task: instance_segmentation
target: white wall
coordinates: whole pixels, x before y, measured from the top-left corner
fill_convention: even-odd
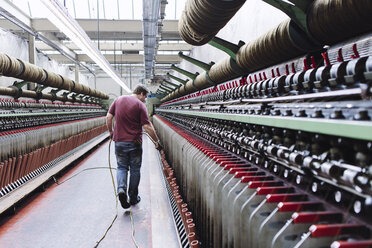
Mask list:
[[[248,0],[236,14],[216,36],[223,39],[236,44],[241,40],[247,43],[250,41],[254,40],[269,30],[273,28],[282,21],[288,18],[285,14],[273,7],[260,0]],[[229,56],[227,54],[207,44],[199,47],[194,46],[190,54],[190,56],[207,63],[212,61],[217,62]],[[192,72],[202,72],[202,69],[186,61],[182,61],[179,67]],[[178,73],[172,70],[170,73],[181,78],[186,79],[184,75]]]
[[[102,91],[109,95],[111,99],[112,98],[115,98],[121,95],[121,94],[125,95],[131,93],[126,93],[123,89],[121,92],[121,88],[112,78],[108,77],[102,77],[102,76],[96,78],[96,84],[93,79],[89,84],[90,87],[95,88],[95,84],[96,85],[97,89]],[[142,83],[144,81],[140,79],[142,78],[133,77],[132,80],[132,86],[131,90],[135,88],[137,85]],[[124,77],[122,79],[126,85],[130,88],[130,82],[128,78]],[[148,86],[150,85],[146,85],[149,89],[149,90],[153,90]]]
[[[99,90],[109,95],[110,98],[115,98],[119,96],[120,96],[120,88],[121,88],[112,78],[98,77],[97,76],[95,84],[94,81],[89,83],[89,86],[93,88],[96,86],[97,90]],[[125,93],[123,90],[123,94]]]

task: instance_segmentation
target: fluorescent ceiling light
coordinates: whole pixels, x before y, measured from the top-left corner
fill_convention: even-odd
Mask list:
[[[55,0],[40,0],[50,12],[47,17],[51,22],[83,51],[104,71],[129,94],[131,91],[124,82],[120,79],[119,75],[115,72],[111,65],[93,43],[85,32],[76,21],[76,20],[72,18],[64,7],[60,5],[60,3]]]

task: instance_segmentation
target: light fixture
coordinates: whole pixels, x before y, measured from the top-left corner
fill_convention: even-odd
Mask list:
[[[49,11],[50,13],[46,16],[51,22],[84,52],[105,72],[129,94],[131,91],[124,82],[123,82],[107,60],[97,48],[93,43],[85,32],[80,26],[75,19],[70,16],[67,11],[65,7],[61,6],[59,2],[55,0],[40,0]]]

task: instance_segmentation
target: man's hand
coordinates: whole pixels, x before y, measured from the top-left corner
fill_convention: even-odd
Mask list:
[[[163,150],[163,146],[161,145],[160,141],[159,141],[155,143],[155,148],[160,151]]]
[[[109,130],[110,138],[112,141],[113,137],[113,131],[111,130]]]
[[[162,148],[163,150],[163,148],[159,142],[159,138],[158,138],[154,129],[151,123],[149,124],[147,124],[143,125],[143,127],[147,133],[150,137],[156,148],[156,149],[160,151]]]

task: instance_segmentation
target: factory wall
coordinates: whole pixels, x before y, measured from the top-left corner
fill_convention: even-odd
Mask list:
[[[118,98],[116,97],[120,96],[121,90],[120,92],[120,87],[112,78],[104,77],[97,77],[95,83],[94,81],[89,83],[89,86],[96,89],[104,92],[109,95],[110,98]]]
[[[21,38],[11,33],[0,28],[0,52],[8,55],[25,61],[29,61],[28,46],[27,40]],[[70,70],[67,66],[64,66],[58,63],[57,61],[49,59],[48,57],[41,53],[36,53],[35,64],[49,71],[51,71],[74,80],[75,80],[75,72]],[[85,74],[79,73],[79,83],[87,85],[90,81],[94,82],[94,77],[90,74]],[[14,81],[19,80],[14,78],[6,77],[0,77],[0,86],[7,86],[11,85]]]
[[[108,77],[97,77],[96,82],[94,84],[94,80],[89,83],[89,87],[95,88],[95,84],[96,85],[97,89],[102,91],[109,95],[111,99],[112,98],[115,98],[121,95],[125,95],[125,92],[120,90],[120,86],[112,79]],[[136,76],[132,77],[132,89],[133,89],[139,84],[143,84],[143,77],[134,77]],[[155,92],[159,86],[159,84],[152,85],[146,82],[145,85],[151,92]],[[130,82],[129,77],[123,77],[122,79],[126,85],[130,88]]]
[[[236,14],[217,35],[217,37],[224,39],[237,45],[240,39],[246,43],[257,38],[287,18],[285,14],[261,0],[251,0],[246,2]],[[227,54],[208,44],[198,47],[193,47],[190,53],[190,56],[207,63],[212,61],[217,62],[227,57]],[[186,61],[181,61],[180,67],[191,72],[202,72],[202,69]],[[172,74],[186,80],[185,76],[174,71],[171,71]]]

